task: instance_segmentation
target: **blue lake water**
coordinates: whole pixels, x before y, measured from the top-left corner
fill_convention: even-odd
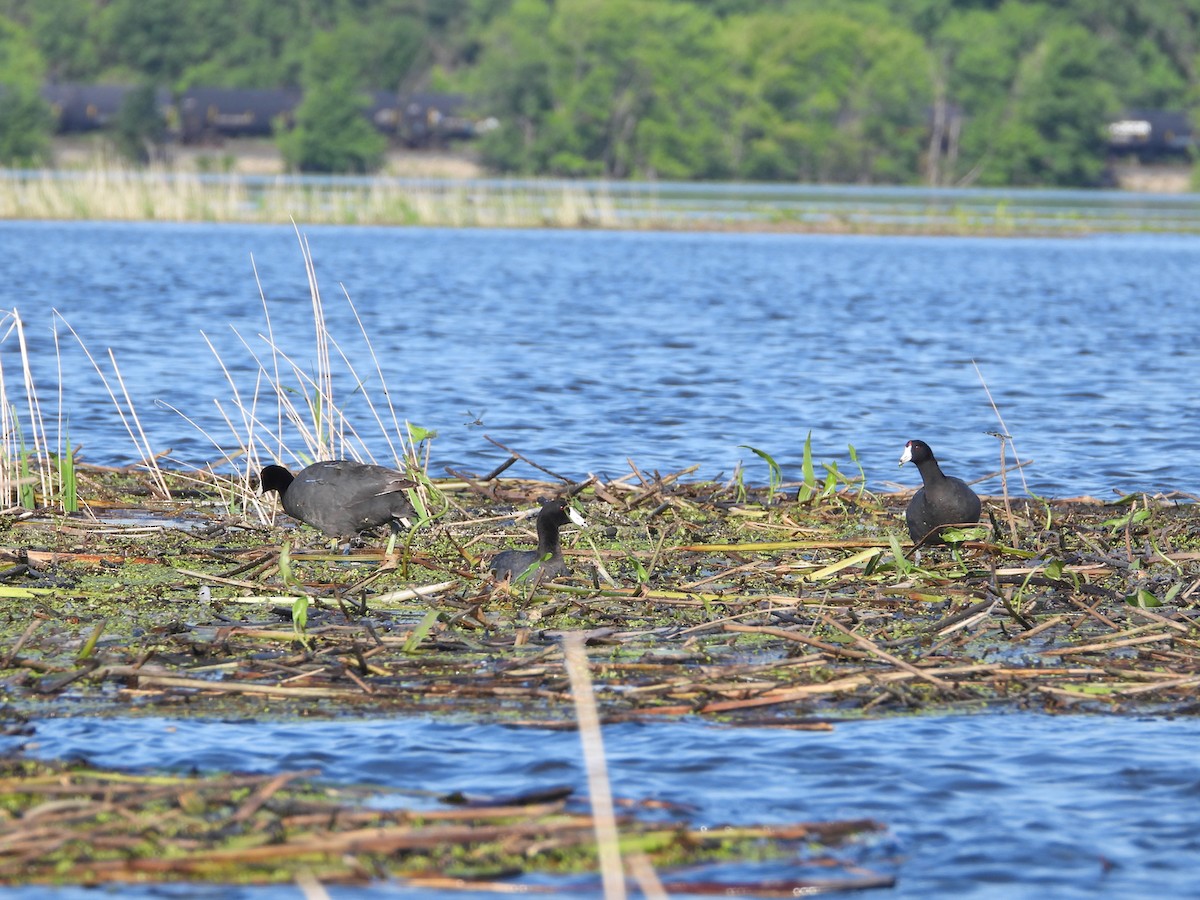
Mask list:
[[[695,722],[608,725],[604,732],[614,796],[632,799],[658,799],[695,806],[694,827],[868,817],[884,822],[889,830],[838,850],[836,855],[898,878],[897,887],[862,895],[883,898],[1150,898],[1200,896],[1197,868],[1200,851],[1200,721],[1153,718],[1125,719],[1021,714],[845,722],[828,733],[713,726]],[[413,719],[269,722],[76,719],[38,721],[34,738],[4,739],[0,747],[31,741],[30,752],[48,758],[81,756],[97,764],[179,770],[275,772],[319,767],[327,781],[380,785],[380,802],[406,807],[429,805],[407,791],[503,793],[567,783],[587,792],[576,733]],[[425,896],[420,892],[381,884],[370,889],[330,887],[333,897]],[[263,889],[219,894],[264,900],[297,892]],[[134,896],[194,896],[141,888]],[[32,890],[11,892],[18,897],[40,896]]]
[[[812,433],[814,456],[852,470],[846,446],[854,445],[872,486],[917,482],[916,472],[895,466],[905,439],[923,437],[953,473],[974,479],[998,468],[997,422],[972,361],[978,364],[1023,460],[1029,491],[1051,496],[1169,490],[1200,493],[1194,378],[1200,347],[1200,303],[1194,295],[1200,238],[1166,235],[1009,239],[343,228],[305,228],[333,333],[359,370],[367,396],[383,394],[342,289],[361,315],[399,415],[436,431],[431,474],[451,465],[485,473],[507,457],[484,433],[569,477],[623,475],[630,459],[644,470],[674,471],[697,463],[696,477],[728,476],[743,461],[751,481],[766,482],[765,465],[741,444],[760,447],[798,478],[805,434]],[[1193,720],[1046,717],[1023,715],[846,722],[829,735],[675,723],[605,729],[616,792],[696,804],[700,821],[770,821],[869,816],[888,824],[888,834],[846,851],[850,857],[901,879],[886,897],[1196,897],[1200,726]],[[57,429],[57,387],[62,380],[64,429],[89,463],[123,464],[139,455],[96,373],[62,323],[69,323],[107,373],[110,347],[152,447],[188,465],[206,464],[239,443],[224,420],[234,407],[223,364],[245,398],[253,394],[265,329],[261,284],[275,341],[304,369],[314,365],[311,301],[298,239],[292,229],[260,226],[0,222],[5,307],[19,309],[48,428]],[[109,765],[268,771],[317,765],[333,781],[376,782],[391,789],[496,791],[583,780],[575,735],[456,722],[401,720],[276,723],[65,719],[37,721],[36,752],[52,758],[80,754]],[[378,459],[389,456],[377,429],[344,374],[337,394]],[[20,367],[14,333],[0,341],[0,360],[10,401],[19,402]],[[238,896],[221,888],[140,889],[134,896]],[[334,897],[421,895],[391,884],[366,890],[330,888]],[[240,892],[256,900],[297,894],[283,888]],[[541,475],[521,465],[509,474]]]
[[[972,361],[989,386],[1022,460],[1029,491],[1050,496],[1168,490],[1200,492],[1194,375],[1200,350],[1200,307],[1194,288],[1200,237],[1163,235],[1036,239],[400,229],[305,228],[333,334],[359,368],[363,393],[383,395],[343,292],[348,293],[366,326],[399,416],[438,432],[431,457],[433,475],[450,465],[484,473],[506,458],[485,433],[566,477],[626,474],[629,463],[664,473],[698,463],[697,477],[729,476],[741,460],[750,480],[766,483],[766,465],[742,445],[764,449],[796,479],[806,434],[812,433],[814,457],[854,471],[846,447],[853,444],[873,486],[915,482],[915,471],[896,469],[904,441],[923,437],[953,473],[972,479],[998,470],[1000,427]],[[110,347],[152,446],[188,464],[204,464],[239,444],[225,422],[234,392],[201,334],[207,334],[245,397],[254,394],[256,362],[242,340],[264,359],[262,284],[275,340],[306,371],[314,364],[311,304],[298,238],[290,228],[266,226],[0,222],[0,273],[24,321],[43,403],[54,401],[58,378],[51,309],[57,309],[103,366]],[[87,462],[124,463],[139,456],[94,370],[59,322],[68,432]],[[389,458],[378,430],[343,377],[336,394],[378,459]],[[12,335],[0,345],[10,390],[18,376]]]

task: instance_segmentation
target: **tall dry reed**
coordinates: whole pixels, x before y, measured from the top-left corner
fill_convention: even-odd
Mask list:
[[[217,435],[183,411],[175,410],[203,433],[218,451],[218,460],[210,469],[228,464],[235,472],[230,503],[268,520],[272,512],[256,491],[255,476],[266,463],[280,463],[296,469],[322,459],[345,458],[391,465],[422,482],[416,496],[419,511],[436,491],[426,476],[420,448],[425,432],[410,425],[395,407],[384,370],[366,326],[345,289],[342,295],[359,331],[343,340],[332,334],[308,239],[296,229],[309,288],[313,328],[311,339],[298,352],[288,349],[275,331],[266,294],[255,267],[263,318],[263,330],[250,336],[232,325],[231,330],[250,363],[235,366],[225,361],[216,342],[206,332],[203,336],[229,387],[229,398],[213,400],[228,436]],[[357,408],[358,420],[348,411],[351,399]],[[376,451],[386,452],[388,458],[376,459]],[[313,360],[311,369],[300,358]]]

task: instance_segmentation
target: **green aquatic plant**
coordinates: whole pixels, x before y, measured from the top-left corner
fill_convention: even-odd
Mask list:
[[[858,460],[857,453],[853,445],[849,445],[850,458],[859,468],[860,476],[856,478],[842,474],[836,461],[824,462],[819,465],[825,472],[823,479],[818,480],[812,451],[810,430],[804,444],[801,469],[802,481],[797,491],[796,500],[800,503],[813,503],[836,497],[840,490],[858,484],[857,498],[865,493],[865,474]]]
[[[424,615],[419,623],[410,633],[404,643],[402,650],[403,654],[411,654],[417,651],[420,645],[437,621],[440,614],[437,609],[430,609]]]
[[[1024,613],[1025,597],[1033,578],[1040,572],[1044,572],[1046,578],[1058,580],[1062,575],[1064,566],[1061,560],[1055,559],[1042,566],[1038,565],[1033,566],[1025,576],[1021,583],[1013,593],[1011,600],[1013,609],[1019,614]]]
[[[782,471],[779,465],[767,452],[751,446],[743,444],[738,446],[749,450],[767,462],[769,473],[767,503],[770,504],[783,481]]]
[[[816,481],[812,458],[811,437],[811,430],[807,433],[805,443],[804,441],[801,471],[802,475],[802,483],[797,493],[797,501],[801,503],[809,502],[816,495]]]
[[[1105,527],[1110,529],[1114,535],[1128,529],[1132,526],[1146,521],[1151,518],[1152,512],[1148,504],[1138,509],[1137,502],[1141,495],[1128,495],[1118,500],[1114,505],[1127,505],[1131,507],[1129,512],[1123,515],[1108,519],[1101,523]]]
[[[64,512],[78,512],[78,491],[74,455],[69,437],[64,435],[64,446],[62,451],[56,455],[56,463],[58,475],[59,497]]]
[[[646,567],[634,554],[630,553],[628,557],[633,568],[636,580],[638,584],[643,585],[648,584],[650,580],[650,575]]]
[[[537,557],[527,566],[520,572],[515,575],[511,580],[513,584],[529,585],[531,590],[537,579],[537,576],[542,564],[550,560],[553,554],[548,552]]]
[[[1168,602],[1174,594],[1164,600],[1159,600],[1151,591],[1140,588],[1131,594],[1125,596],[1124,600],[1126,604],[1142,609],[1147,609],[1160,607],[1164,605],[1164,602]],[[1179,584],[1172,586],[1177,589]]]
[[[951,526],[940,529],[939,536],[947,545],[958,546],[967,541],[979,541],[986,540],[989,535],[988,527],[981,525],[967,527],[959,527]]]
[[[280,547],[277,563],[280,575],[285,585],[297,593],[292,605],[291,615],[294,632],[298,641],[307,644],[306,630],[307,626],[307,615],[310,599],[292,566],[291,547],[291,541],[284,541]]]
[[[421,427],[405,420],[405,426],[408,436],[404,459],[404,468],[409,477],[417,481],[419,486],[405,491],[417,515],[417,522],[413,524],[416,529],[426,525],[440,514],[430,510],[430,501],[437,503],[444,511],[447,507],[446,501],[428,473],[432,441],[438,436],[437,431]]]
[[[18,416],[14,407],[12,414],[12,421],[15,434],[17,465],[17,476],[15,480],[17,504],[23,508],[31,510],[36,508],[35,479],[31,464],[31,453],[25,443],[21,430]]]
[[[853,444],[848,444],[848,451],[851,461],[857,466],[859,474],[859,489],[856,498],[861,499],[866,490],[866,478],[865,471],[859,460],[856,449]]]
[[[306,644],[307,613],[310,601],[306,595],[300,595],[294,600],[291,612],[294,631],[301,642]]]
[[[106,627],[107,623],[107,619],[100,619],[94,626],[90,635],[84,643],[76,659],[82,661],[89,659],[92,655],[98,642]]]
[[[892,553],[893,564],[896,572],[902,576],[907,576],[915,568],[904,552],[898,538],[895,533],[889,531],[888,536],[889,547]]]

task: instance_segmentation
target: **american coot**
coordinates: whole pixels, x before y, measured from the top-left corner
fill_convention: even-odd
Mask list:
[[[921,440],[910,440],[905,445],[899,464],[911,461],[915,463],[922,477],[923,487],[916,492],[906,509],[906,521],[909,532],[914,542],[920,542],[929,534],[928,543],[943,543],[938,534],[930,535],[931,531],[949,525],[966,525],[978,522],[981,512],[981,503],[979,498],[964,481],[956,477],[946,476],[941,470],[929,446]]]
[[[538,546],[536,550],[506,550],[496,555],[489,565],[497,579],[521,580],[526,572],[539,580],[551,579],[569,572],[562,555],[560,540],[560,527],[569,522],[586,528],[586,521],[566,500],[558,499],[544,502],[537,516]],[[530,573],[531,568],[540,561],[540,565]]]
[[[348,460],[314,462],[294,475],[281,465],[268,465],[260,472],[260,488],[263,493],[278,491],[284,509],[289,515],[334,537],[349,538],[386,524],[394,531],[415,513],[403,490],[418,486],[397,470]]]

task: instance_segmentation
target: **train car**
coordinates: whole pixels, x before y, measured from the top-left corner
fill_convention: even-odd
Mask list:
[[[441,146],[453,140],[471,139],[477,135],[476,121],[468,114],[468,99],[461,95],[426,92],[410,94],[403,98],[400,113],[399,133],[402,141],[409,147],[420,147]]]
[[[172,137],[186,144],[202,144],[237,138],[270,138],[279,126],[291,128],[304,93],[298,89],[248,89],[199,86],[190,88],[174,99],[165,88],[157,91],[157,102]],[[427,92],[407,94],[375,90],[363,112],[374,127],[392,141],[414,148],[439,147],[452,141],[472,139],[488,127],[469,115],[468,98],[462,95]],[[125,85],[51,84],[44,85],[42,95],[51,106],[59,133],[82,133],[110,128],[129,94],[137,88]]]
[[[57,133],[64,134],[80,134],[104,129],[112,125],[129,95],[138,88],[131,85],[94,85],[67,83],[49,83],[42,86],[41,96],[50,105]],[[156,91],[157,106],[165,120],[169,120],[172,104],[170,93],[163,87]]]
[[[399,135],[402,122],[402,116],[403,98],[394,92],[382,91],[375,91],[370,93],[370,103],[365,110],[366,115],[376,130],[392,139]]]
[[[1193,145],[1192,126],[1187,115],[1181,111],[1143,110],[1129,110],[1106,125],[1109,151],[1120,155],[1134,155],[1141,159],[1149,160],[1188,155]]]
[[[257,89],[194,87],[183,92],[177,103],[182,142],[187,143],[203,143],[225,138],[270,137],[274,132],[278,120],[287,128],[294,122],[295,111],[303,96],[299,89]]]

